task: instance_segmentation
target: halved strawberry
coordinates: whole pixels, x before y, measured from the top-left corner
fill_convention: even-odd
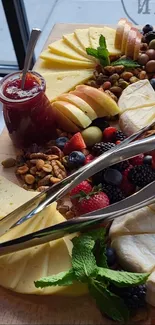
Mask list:
[[[86,148],[86,145],[80,132],[76,132],[78,133],[74,134],[72,138],[65,144],[64,149],[63,151],[65,155],[69,154],[73,151],[80,151]]]

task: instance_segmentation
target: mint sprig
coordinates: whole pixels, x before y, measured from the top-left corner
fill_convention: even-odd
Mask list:
[[[102,35],[100,35],[99,42],[99,47],[97,47],[97,49],[90,48],[86,48],[86,50],[87,54],[92,56],[96,58],[101,62],[99,63],[103,66],[106,66],[110,64],[109,55],[108,48],[107,50],[106,40],[104,36]]]
[[[86,283],[91,295],[95,300],[98,307],[102,314],[104,313],[109,316],[109,317],[122,323],[126,323],[129,318],[129,311],[122,298],[110,291],[110,283],[111,283],[118,287],[125,287],[134,286],[145,283],[150,274],[146,273],[140,273],[122,272],[109,269],[107,263],[105,252],[106,247],[105,242],[105,237],[106,233],[104,228],[99,228],[72,239],[73,244],[72,257],[72,268],[68,271],[47,277],[42,278],[34,282],[37,288],[42,288],[52,286],[65,286],[70,285],[76,281],[79,282]],[[98,251],[97,247],[101,248]]]
[[[122,58],[118,59],[118,60],[111,63],[112,66],[117,66],[122,65],[126,68],[131,68],[131,69],[140,67],[140,66],[137,62],[132,60],[128,58]]]

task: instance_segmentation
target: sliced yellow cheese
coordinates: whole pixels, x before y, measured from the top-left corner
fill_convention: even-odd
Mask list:
[[[56,101],[53,103],[53,107],[57,109],[70,119],[72,122],[81,127],[84,128],[88,127],[91,123],[92,122],[86,114],[82,112],[79,108],[72,104],[64,101]]]
[[[85,101],[79,97],[73,94],[70,93],[66,94],[68,93],[64,94],[63,94],[58,97],[57,100],[65,101],[70,103],[76,106],[82,111],[92,120],[96,119],[97,117],[97,116],[95,112],[89,104]]]
[[[67,92],[76,87],[76,85],[86,82],[88,79],[92,78],[93,74],[93,70],[89,69],[84,69],[82,70],[64,71],[60,72],[42,73],[43,77],[45,78],[46,84],[46,94],[50,101],[52,101],[57,97],[62,94]]]
[[[80,54],[66,43],[63,39],[61,39],[52,43],[48,46],[50,51],[53,53],[66,57],[71,58],[77,60],[89,62],[90,60],[82,55]]]
[[[0,219],[10,213],[18,207],[26,202],[31,199],[39,193],[36,192],[32,192],[21,189],[18,185],[14,184],[5,178],[1,176],[0,177]]]
[[[77,39],[84,50],[86,51],[86,48],[90,47],[91,43],[90,45],[90,41],[88,31],[90,30],[86,29],[76,29],[74,33]]]
[[[66,43],[67,44],[80,54],[86,57],[86,58],[90,56],[87,55],[85,48],[84,50],[83,48],[76,37],[74,33],[69,34],[63,35],[63,38]]]
[[[99,45],[99,41],[100,35],[102,35],[106,38],[106,42],[108,50],[111,56],[112,55],[119,55],[121,54],[120,50],[116,49],[114,43],[115,45],[115,40],[116,30],[113,29],[108,27],[99,28],[95,27],[90,27],[89,30],[89,38],[91,47],[97,49],[97,48]]]
[[[77,67],[90,68],[95,67],[95,63],[92,61],[84,61],[76,60],[69,58],[53,53],[52,54],[49,50],[45,50],[40,54],[40,58],[42,58],[44,60],[54,62],[61,64],[65,64],[67,66],[73,66]]]
[[[150,83],[146,78],[145,80],[141,80],[128,86],[122,93],[122,94],[119,99],[118,104],[122,111],[123,112],[130,109],[136,109],[143,106],[150,106],[155,104],[155,93]]]

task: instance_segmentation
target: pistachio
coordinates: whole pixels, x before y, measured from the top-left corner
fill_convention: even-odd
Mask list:
[[[51,173],[52,171],[52,166],[49,164],[44,164],[44,167],[43,165],[42,170],[48,173]]]
[[[115,73],[113,74],[109,77],[109,81],[113,84],[115,82],[119,79],[119,74]]]
[[[43,161],[45,160],[39,159],[36,161],[36,166],[37,170],[41,170],[43,167],[45,162]]]
[[[126,71],[122,73],[121,76],[125,81],[129,81],[132,76],[133,78],[133,73]]]
[[[134,83],[138,81],[140,79],[136,78],[138,77],[132,76],[129,81],[131,82],[129,83]]]
[[[17,174],[21,175],[26,174],[29,170],[29,169],[27,165],[23,165],[23,166],[18,167],[16,171]]]
[[[30,174],[26,174],[25,177],[25,182],[30,185],[32,185],[35,181],[35,177],[34,176]]]
[[[119,80],[119,86],[123,89],[124,89],[130,84],[128,82],[124,80],[122,81]]]
[[[15,166],[16,164],[16,160],[13,158],[8,158],[4,160],[3,160],[1,164],[2,164],[4,168],[10,168]]]

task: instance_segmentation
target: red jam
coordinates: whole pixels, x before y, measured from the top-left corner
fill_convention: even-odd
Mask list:
[[[7,76],[0,81],[0,100],[3,104],[3,113],[5,122],[11,138],[14,144],[19,147],[27,147],[33,143],[41,144],[53,138],[55,133],[55,122],[54,115],[51,104],[45,94],[45,89],[46,87],[44,78],[36,72],[27,73],[26,82],[25,80],[24,90],[21,89],[21,72],[17,72]]]

